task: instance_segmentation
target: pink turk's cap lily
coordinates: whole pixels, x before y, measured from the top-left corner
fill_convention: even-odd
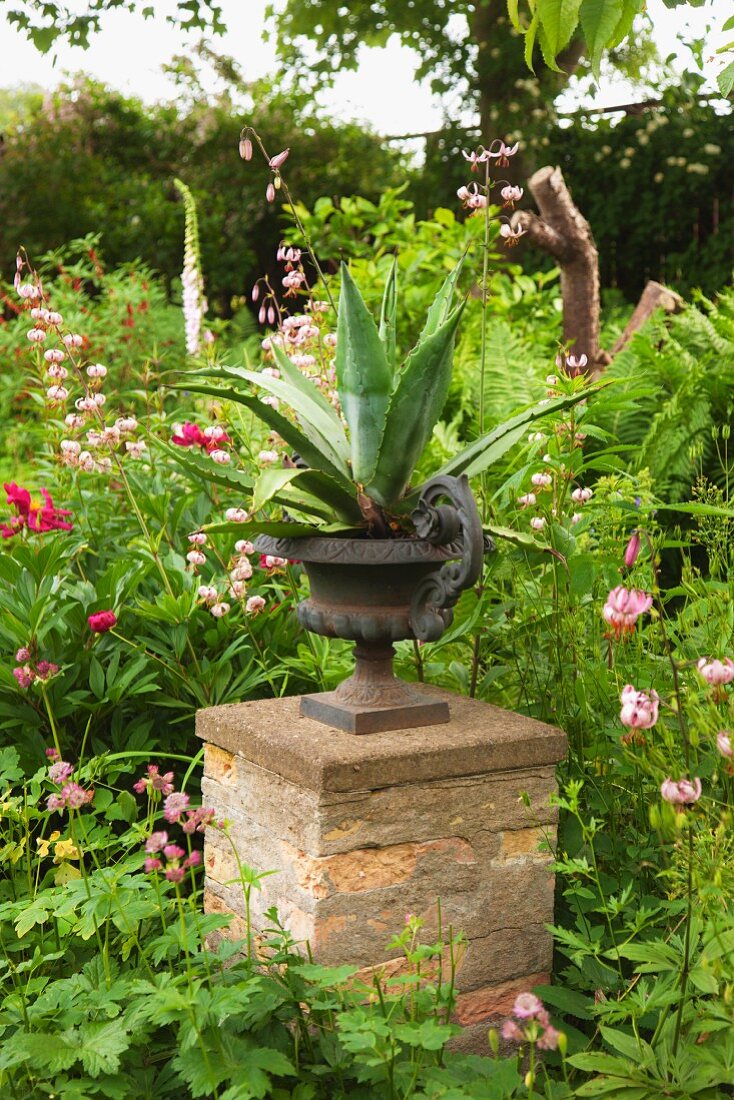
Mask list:
[[[660,791],[664,800],[674,805],[691,805],[700,799],[702,791],[702,786],[700,778],[695,778],[691,780],[684,778],[676,782],[668,776],[661,785]]]
[[[717,735],[717,748],[719,752],[723,757],[731,759],[734,755],[734,746],[732,745],[731,736],[727,731],[720,731]]]
[[[656,691],[652,690],[648,693],[635,689],[633,685],[625,685],[620,697],[622,705],[620,716],[621,723],[629,728],[638,729],[648,729],[653,727],[658,720],[659,708],[659,697]]]
[[[708,684],[715,687],[730,683],[734,678],[734,662],[729,658],[708,660],[704,656],[698,661],[697,666],[699,673]]]
[[[651,609],[653,597],[637,589],[629,590],[620,585],[610,591],[602,612],[605,621],[612,627],[618,640],[625,634],[634,631],[637,618]]]

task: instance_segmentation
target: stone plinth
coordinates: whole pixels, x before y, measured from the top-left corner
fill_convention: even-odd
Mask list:
[[[296,940],[309,942],[317,962],[395,969],[384,948],[410,911],[424,918],[426,942],[434,938],[439,897],[444,927],[465,932],[469,943],[459,968],[457,1018],[465,1028],[459,1045],[486,1053],[486,1026],[506,1015],[516,993],[548,980],[552,941],[544,926],[553,918],[553,877],[549,870],[557,813],[548,800],[555,789],[554,764],[565,754],[566,736],[555,728],[477,701],[432,689],[452,707],[450,723],[356,737],[300,716],[297,697],[213,707],[197,714],[197,733],[206,743],[202,802],[233,823],[231,831],[241,861],[259,870],[275,871],[252,896],[254,928],[273,905]],[[244,904],[231,849],[215,830],[206,830],[206,909],[243,916]],[[232,934],[242,935],[242,919],[231,924]]]

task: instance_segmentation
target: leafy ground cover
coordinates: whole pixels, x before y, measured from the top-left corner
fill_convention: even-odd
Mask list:
[[[395,192],[379,204],[295,209],[302,229],[324,255],[337,239],[353,241],[353,274],[370,305],[377,305],[395,248],[403,293],[397,343],[408,348],[441,280],[469,246],[462,285],[468,292],[448,402],[419,468],[429,469],[523,407],[549,401],[547,417],[527,427],[474,486],[486,521],[507,531],[476,589],[463,595],[452,628],[436,643],[399,649],[401,672],[557,723],[569,733],[569,756],[560,769],[554,984],[523,995],[482,1059],[451,1053],[454,940],[423,944],[419,921],[410,916],[390,947],[408,957],[408,978],[364,989],[349,969],[322,969],[300,954],[278,921],[258,940],[243,920],[235,947],[217,935],[224,920],[201,912],[201,830],[228,827],[200,804],[193,716],[199,706],[334,686],[349,664],[346,647],[299,631],[292,608],[305,589],[299,565],[256,554],[250,540],[253,485],[264,471],[284,463],[285,446],[241,406],[180,389],[181,371],[222,364],[274,371],[273,341],[332,397],[335,316],[291,228],[277,260],[279,277],[258,285],[259,335],[247,316],[207,329],[196,232],[190,208],[185,273],[187,328],[153,272],[135,264],[107,271],[95,239],[76,242],[34,268],[25,260],[5,288],[1,339],[2,470],[7,480],[0,553],[0,824],[4,875],[0,887],[0,1083],[15,1097],[400,1097],[726,1097],[734,1079],[734,915],[732,911],[732,555],[729,432],[734,313],[733,292],[693,302],[679,318],[647,327],[608,369],[609,384],[584,393],[577,359],[556,344],[559,310],[556,275],[521,275],[499,246],[497,209],[481,202],[466,220],[449,210],[415,223]],[[269,868],[249,868],[239,852],[242,885],[249,896]]]

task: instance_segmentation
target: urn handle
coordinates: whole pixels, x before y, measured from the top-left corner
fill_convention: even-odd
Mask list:
[[[465,474],[458,478],[446,475],[437,477],[424,484],[418,504],[411,516],[418,536],[440,546],[459,540],[463,546],[460,560],[447,562],[440,569],[423,580],[416,589],[411,604],[411,625],[416,638],[423,641],[436,641],[451,623],[453,616],[452,609],[465,589],[476,583],[481,574],[484,553],[495,548],[490,538],[485,540],[477,506]],[[451,504],[436,504],[443,498],[447,499]]]

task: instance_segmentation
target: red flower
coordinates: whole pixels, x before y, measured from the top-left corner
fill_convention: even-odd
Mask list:
[[[92,614],[88,616],[88,623],[91,630],[96,633],[103,633],[112,629],[117,624],[117,617],[112,610],[104,610]]]
[[[200,428],[196,424],[187,421],[180,426],[180,430],[172,435],[171,442],[176,445],[181,446],[188,447],[197,445],[202,447],[206,447],[208,441]]]
[[[3,538],[9,538],[25,527],[33,531],[42,533],[54,530],[71,530],[73,525],[62,518],[73,514],[68,510],[56,508],[49,492],[44,489],[40,490],[45,502],[40,508],[32,506],[30,492],[13,482],[4,484],[8,504],[15,508],[18,514],[10,519],[0,530]]]

